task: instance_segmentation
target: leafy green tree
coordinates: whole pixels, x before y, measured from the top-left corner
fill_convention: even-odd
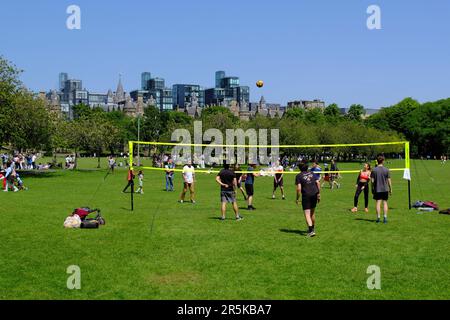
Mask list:
[[[307,123],[314,124],[318,124],[323,123],[325,119],[322,109],[318,108],[312,108],[308,110],[307,109],[305,116],[305,120]]]
[[[447,99],[434,102],[429,102],[419,106],[412,112],[408,116],[406,120],[406,127],[408,127],[410,131],[409,136],[408,136],[415,146],[419,154],[426,155],[433,155],[438,156],[450,153],[450,99]]]
[[[93,113],[93,111],[88,105],[84,104],[76,104],[78,105],[74,105],[72,109],[73,113],[73,118],[76,119],[85,118],[89,118]]]
[[[410,114],[420,106],[419,102],[411,98],[406,98],[397,104],[389,107],[381,109],[379,112],[369,117],[366,121],[368,126],[383,130],[394,130],[402,133],[406,136],[410,136],[411,129],[406,120],[408,119]]]
[[[342,118],[340,110],[337,104],[329,104],[324,110],[324,115],[328,123],[336,124]]]
[[[365,115],[365,110],[363,106],[359,104],[355,104],[351,105],[347,114],[347,119],[354,121],[361,122],[362,120],[362,116]]]
[[[32,94],[26,91],[21,91],[14,96],[12,109],[11,107],[12,114],[10,114],[7,121],[12,127],[8,135],[9,141],[16,149],[21,150],[33,149],[35,150],[48,147],[51,141],[51,123],[50,112],[42,99],[37,98]]]
[[[14,117],[14,111],[13,109],[16,96],[23,88],[19,77],[22,71],[2,56],[0,56],[0,143],[3,142],[9,143],[10,136],[14,129],[14,122],[11,121]]]
[[[283,116],[283,118],[288,119],[299,121],[304,121],[305,119],[305,109],[301,108],[291,108],[287,110]]]

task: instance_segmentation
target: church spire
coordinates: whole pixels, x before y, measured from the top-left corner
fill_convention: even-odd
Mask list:
[[[119,81],[116,92],[116,97],[118,101],[121,101],[125,100],[125,96],[123,87],[121,79],[122,74],[119,74]]]

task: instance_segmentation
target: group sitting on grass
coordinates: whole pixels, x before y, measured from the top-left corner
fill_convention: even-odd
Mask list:
[[[16,170],[16,166],[14,162],[10,160],[3,166],[0,172],[0,181],[2,181],[2,188],[4,192],[13,191],[13,192],[17,192],[21,190],[27,190],[27,189],[24,185],[24,183],[19,174]]]

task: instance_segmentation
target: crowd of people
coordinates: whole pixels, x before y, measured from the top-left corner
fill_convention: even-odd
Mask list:
[[[38,158],[38,154],[34,153],[26,153],[28,154],[17,153],[11,156],[7,153],[3,153],[0,157],[1,157],[3,169],[7,164],[10,159],[14,164],[15,168],[17,168],[17,170],[29,170],[38,169],[36,162],[37,158]]]

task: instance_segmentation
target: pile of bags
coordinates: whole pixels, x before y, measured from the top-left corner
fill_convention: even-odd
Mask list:
[[[65,220],[63,224],[64,228],[76,228],[93,229],[97,229],[101,225],[105,225],[105,221],[103,217],[102,217],[100,213],[100,209],[91,209],[88,207],[84,207],[82,208],[76,208]],[[97,211],[95,218],[88,218],[88,215]]]
[[[439,208],[438,204],[432,201],[421,201],[419,200],[412,206],[420,211],[430,212],[437,211],[441,214],[445,214],[450,215],[450,208],[439,211]]]
[[[437,212],[439,209],[439,205],[432,201],[421,201],[419,200],[414,203],[413,207],[419,210],[420,211],[432,212],[436,210]]]

